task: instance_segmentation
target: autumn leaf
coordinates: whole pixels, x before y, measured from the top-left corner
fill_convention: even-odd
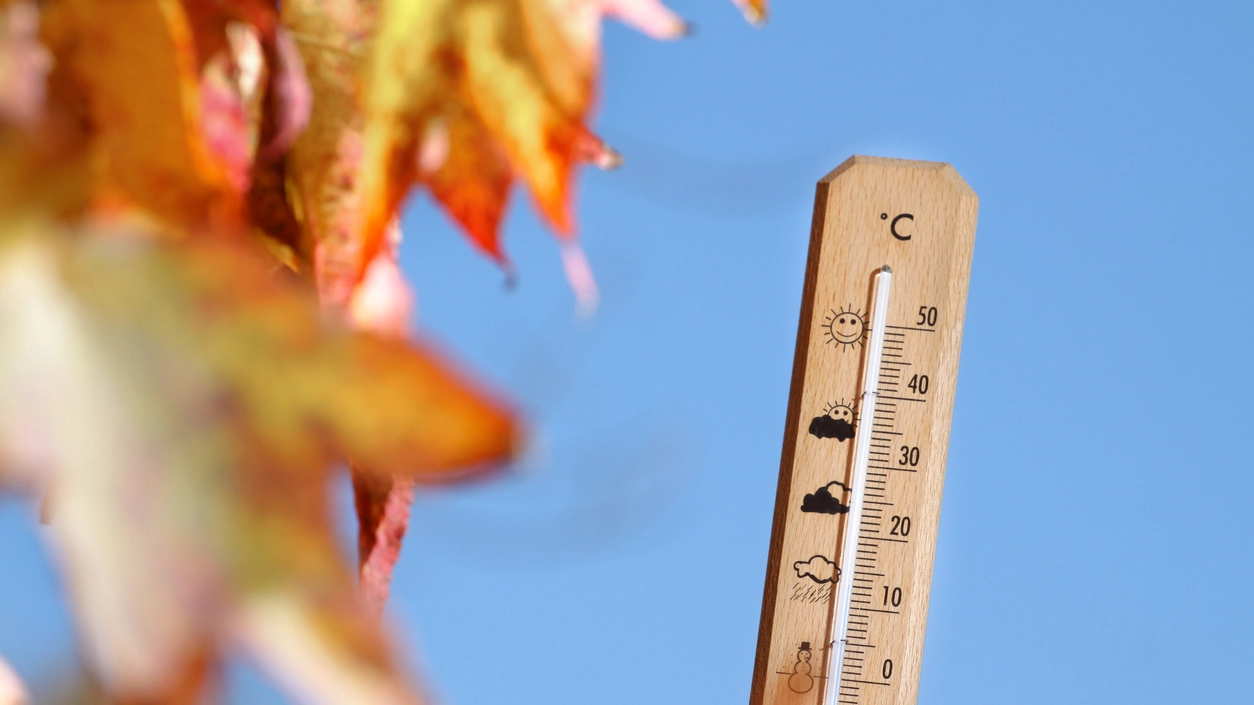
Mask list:
[[[626,0],[602,3],[589,0],[477,0],[473,2],[384,0],[380,7],[381,18],[365,80],[364,105],[366,121],[362,167],[362,239],[358,276],[378,249],[382,234],[414,183],[427,184],[436,198],[483,252],[503,262],[498,229],[515,174],[526,180],[543,216],[562,238],[571,243],[575,228],[569,205],[574,166],[582,160],[611,164],[615,161],[586,125],[596,90],[601,16],[615,15],[657,38],[670,39],[686,34],[686,24],[654,0]],[[584,299],[591,297],[590,278],[573,280]]]
[[[685,35],[688,25],[654,0],[166,0],[0,0],[0,389],[0,491],[22,491],[42,501],[74,609],[84,654],[107,697],[119,701],[202,702],[225,650],[244,650],[304,702],[424,703],[422,690],[403,672],[380,620],[415,486],[483,476],[515,453],[519,426],[510,410],[410,336],[414,296],[400,269],[398,210],[412,187],[425,185],[481,251],[508,267],[499,232],[515,180],[522,180],[559,239],[562,264],[584,308],[596,302],[595,279],[573,233],[572,180],[578,164],[615,167],[620,157],[587,128],[597,91],[602,17],[616,17],[661,40]],[[333,535],[326,491],[336,466],[351,466],[360,526],[360,575],[354,576]],[[0,701],[16,692],[0,665]],[[760,0],[744,0],[750,19],[765,17]]]
[[[376,6],[375,0],[294,0],[282,4],[282,21],[294,39],[302,57],[311,88],[318,98],[313,107],[307,127],[294,143],[287,161],[293,201],[304,227],[304,255],[312,262],[320,298],[331,310],[346,310],[359,279],[355,268],[361,257],[358,177],[361,166],[361,143],[360,76],[366,44],[374,29]]]
[[[367,117],[363,162],[363,254],[357,266],[362,269],[377,250],[382,233],[420,173],[417,156],[428,140],[448,140],[449,159],[433,170],[441,181],[468,184],[475,195],[469,208],[454,205],[453,212],[487,252],[498,253],[495,235],[465,216],[479,210],[494,229],[504,200],[496,177],[501,171],[519,172],[527,179],[543,214],[561,234],[572,233],[567,196],[576,147],[588,133],[583,123],[592,100],[594,56],[576,46],[575,37],[566,36],[555,14],[542,2],[519,0],[481,0],[476,2],[385,0],[366,81],[365,110]]]
[[[398,208],[412,185],[422,183],[478,249],[508,268],[499,230],[517,172],[530,183],[543,212],[561,234],[561,261],[584,312],[594,310],[598,296],[592,269],[574,239],[568,198],[573,165],[582,161],[613,169],[621,158],[583,126],[594,95],[602,14],[618,18],[661,40],[686,35],[688,26],[656,0],[478,0],[474,2],[391,0],[296,0],[283,4],[282,20],[298,43],[317,101],[308,128],[296,142],[288,160],[291,189],[305,229],[302,257],[313,261],[320,299],[333,311],[351,309],[358,324],[374,325],[357,314],[381,299],[375,286],[361,283],[381,259],[390,267],[395,254],[378,255],[388,232],[395,233]],[[353,472],[359,518],[364,597],[380,607],[407,522],[408,488]]]
[[[92,133],[97,205],[112,208],[135,206],[174,224],[212,226],[226,230],[239,228],[239,194],[232,192],[226,171],[208,145],[203,122],[197,54],[187,14],[179,0],[58,0],[45,6],[44,39],[56,59],[56,68],[80,89]]]
[[[360,241],[358,178],[361,150],[360,74],[366,38],[372,33],[376,3],[353,0],[295,0],[283,4],[283,21],[300,49],[311,87],[320,98],[313,107],[308,127],[294,144],[284,167],[296,210],[301,214],[301,235],[297,245],[300,258],[312,263],[318,295],[325,308],[359,327],[397,338],[409,335],[412,295],[395,260],[401,231],[394,224],[385,251],[371,263],[360,285],[354,276]],[[376,474],[354,465],[350,470],[359,525],[358,555],[361,597],[371,612],[381,617],[389,590],[392,572],[406,530],[412,494],[409,481]]]
[[[452,481],[500,462],[513,452],[517,430],[508,411],[426,350],[325,324],[308,294],[274,279],[266,258],[228,240],[160,246],[149,233],[69,231],[29,220],[5,223],[0,250],[0,386],[9,391],[0,400],[0,483],[47,495],[54,531],[89,657],[111,696],[164,699],[196,691],[221,648],[241,645],[309,702],[421,702],[421,695],[396,666],[386,635],[360,602],[330,527],[325,486],[335,459],[353,460],[385,477],[396,475],[426,483]]]
[[[514,178],[507,154],[485,125],[463,105],[455,103],[445,107],[443,119],[431,122],[428,136],[415,156],[418,168],[415,178],[421,179],[453,220],[460,225],[477,248],[498,262],[505,263],[506,258],[499,241],[500,225],[506,209]]]

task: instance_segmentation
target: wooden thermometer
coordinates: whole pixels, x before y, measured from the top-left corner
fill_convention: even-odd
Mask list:
[[[917,699],[929,595],[978,204],[976,195],[949,164],[854,156],[818,182],[750,705],[910,705]]]

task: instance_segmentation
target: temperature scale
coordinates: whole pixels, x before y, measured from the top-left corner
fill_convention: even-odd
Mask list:
[[[818,182],[750,705],[911,705],[917,699],[931,579],[978,204],[977,196],[949,164],[854,156]]]

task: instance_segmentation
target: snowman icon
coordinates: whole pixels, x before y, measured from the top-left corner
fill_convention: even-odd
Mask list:
[[[812,667],[810,663],[812,655],[809,642],[802,642],[797,654],[797,660],[787,682],[788,687],[795,693],[807,693],[813,688],[814,678],[810,675]]]

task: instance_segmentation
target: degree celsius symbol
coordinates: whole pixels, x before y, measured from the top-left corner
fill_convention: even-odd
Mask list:
[[[912,239],[912,234],[903,234],[898,232],[898,224],[904,220],[914,221],[914,216],[909,213],[902,213],[895,216],[890,223],[890,234],[895,238],[902,241],[907,241]],[[883,221],[888,219],[888,213],[880,213],[880,217]]]

